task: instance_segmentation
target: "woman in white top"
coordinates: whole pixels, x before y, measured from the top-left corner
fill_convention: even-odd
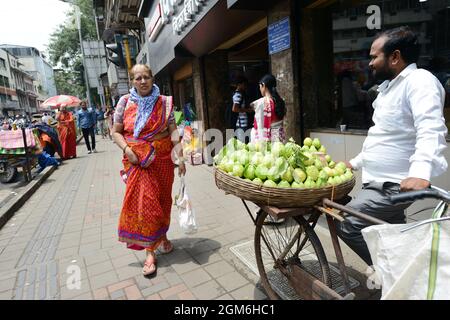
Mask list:
[[[285,133],[283,123],[283,119],[286,113],[286,109],[284,100],[279,95],[276,89],[276,80],[274,76],[270,74],[266,74],[259,82],[259,86],[262,97],[249,105],[255,110],[255,117],[253,127],[251,133],[251,142],[262,141],[278,141],[285,142]]]

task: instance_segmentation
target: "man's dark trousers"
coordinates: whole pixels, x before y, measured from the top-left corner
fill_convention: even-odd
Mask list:
[[[82,128],[82,131],[85,142],[88,150],[90,151],[95,150],[95,138],[94,125],[93,127],[87,128]],[[91,145],[89,141],[89,136],[91,137],[92,143],[92,148],[91,150]]]

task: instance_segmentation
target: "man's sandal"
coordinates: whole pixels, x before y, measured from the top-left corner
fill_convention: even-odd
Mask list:
[[[173,251],[174,249],[174,247],[172,243],[168,240],[163,242],[162,242],[158,248],[158,251],[163,254],[167,254]]]
[[[142,270],[143,275],[146,276],[150,275],[156,272],[157,266],[156,268],[156,263],[157,261],[155,256],[153,256],[153,262],[151,263],[147,262],[148,256],[144,263],[144,266]]]

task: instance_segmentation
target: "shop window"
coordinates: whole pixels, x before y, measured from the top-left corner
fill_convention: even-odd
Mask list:
[[[382,81],[376,81],[368,67],[370,47],[373,39],[380,30],[368,30],[365,25],[366,21],[361,18],[361,24],[352,28],[339,28],[342,24],[337,22],[343,17],[360,22],[356,19],[362,11],[365,16],[365,9],[375,1],[359,1],[360,5],[350,7],[344,3],[333,6],[330,17],[332,21],[333,51],[333,66],[334,88],[328,88],[333,94],[333,102],[318,108],[319,114],[324,114],[327,108],[332,108],[326,112],[334,114],[327,124],[318,122],[318,126],[327,126],[338,129],[340,124],[346,124],[349,129],[368,129],[372,124],[373,103],[377,94],[377,87]],[[432,9],[428,10],[431,0],[420,4],[418,0],[401,0],[399,1],[386,1],[377,3],[382,9],[381,21],[390,24],[382,24],[382,29],[389,29],[401,26],[407,25],[418,34],[421,45],[421,52],[417,67],[426,69],[433,73],[440,81],[446,91],[445,116],[450,131],[450,9],[444,0],[440,3],[434,2]]]

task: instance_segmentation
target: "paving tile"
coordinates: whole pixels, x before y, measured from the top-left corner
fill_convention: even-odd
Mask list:
[[[91,236],[98,236],[101,232],[101,228],[94,228],[90,229],[82,230],[81,237],[82,235],[82,239],[87,238]]]
[[[118,289],[120,290],[117,290],[111,293],[111,299],[113,300],[117,300],[121,298],[125,298],[126,300],[126,295],[124,290],[122,289]]]
[[[129,250],[124,247],[123,248],[123,243],[121,247],[119,247],[115,248],[108,251],[108,254],[113,261],[116,258],[126,255],[131,255],[130,250]]]
[[[88,266],[100,263],[101,262],[109,261],[110,259],[107,253],[105,252],[96,252],[89,255],[86,255],[84,256],[85,264]]]
[[[134,255],[129,254],[129,255],[122,256],[110,259],[115,268],[119,268],[136,264],[140,262]]]
[[[209,252],[202,253],[195,256],[194,258],[199,264],[203,266],[214,263],[215,262],[221,261],[223,258],[215,251],[207,251]]]
[[[160,292],[159,293],[162,299],[169,299],[170,296],[176,295],[182,292],[187,290],[187,289],[186,285],[182,284],[180,284],[175,286],[164,290]]]
[[[109,273],[104,273],[90,278],[90,281],[92,289],[95,290],[99,288],[111,285],[115,283],[119,282],[119,278],[117,276],[115,272],[107,272]]]
[[[211,248],[208,244],[206,240],[199,243],[191,248],[187,248],[186,251],[188,251],[189,254],[194,257],[195,256],[199,254],[213,250],[215,248]]]
[[[223,295],[215,299],[216,300],[234,300],[233,297],[228,294],[224,294],[226,295]]]
[[[191,271],[200,267],[201,267],[201,265],[191,259],[185,259],[171,264],[171,267],[180,275],[187,272]]]
[[[191,258],[191,255],[190,257],[189,253],[182,249],[175,247],[174,251],[173,251],[169,254],[165,255],[165,259],[171,264],[177,263],[177,262],[186,260]]]
[[[58,275],[53,275],[53,277],[58,277],[60,280],[60,285],[61,287],[65,286],[69,283],[74,283],[79,281],[83,282],[88,281],[88,274],[86,269],[83,265],[79,265],[77,262],[69,264],[65,264],[65,266],[60,266]]]
[[[257,288],[252,284],[249,284],[230,293],[230,294],[234,299],[239,300],[263,300],[267,299],[266,295],[263,293]]]
[[[194,270],[181,275],[180,276],[184,282],[185,282],[188,287],[194,287],[200,284],[210,280],[212,279],[208,273],[201,268]]]
[[[179,293],[178,294],[179,299],[182,300],[193,300],[197,299],[195,297],[190,290],[187,290],[183,291]]]
[[[100,263],[88,266],[87,265],[87,270],[88,274],[90,277],[103,273],[112,271],[114,268],[112,264],[108,259],[107,261],[101,262]]]
[[[207,282],[196,287],[191,289],[191,291],[198,299],[203,300],[208,300],[213,299],[226,293],[224,289],[215,281],[211,280]]]
[[[156,293],[157,294],[152,294],[146,297],[146,300],[162,300],[162,298]]]
[[[55,259],[66,258],[76,256],[78,255],[79,248],[78,246],[74,246],[74,247],[58,250],[57,250],[55,255]]]
[[[126,287],[124,290],[129,301],[130,300],[138,300],[143,298],[143,297],[139,288],[135,285],[132,286]]]
[[[82,245],[93,243],[97,243],[96,242],[100,243],[101,239],[101,236],[98,234],[93,234],[95,235],[86,236],[82,236],[80,242],[81,246]]]
[[[16,277],[11,277],[13,278],[5,279],[1,280],[0,283],[0,292],[4,291],[11,290],[15,287],[16,279]]]
[[[100,249],[101,249],[101,246],[99,242],[95,242],[93,243],[85,244],[81,244],[79,250],[79,254],[82,255],[86,254],[87,253],[91,253],[95,252]]]
[[[157,293],[170,287],[169,283],[167,281],[163,281],[150,287],[145,289],[141,290],[142,295],[145,297]]]
[[[91,292],[87,292],[83,294],[75,297],[71,299],[74,300],[93,300],[93,296]]]
[[[249,281],[245,279],[242,275],[235,271],[232,272],[217,278],[217,282],[226,290],[228,291],[232,291],[245,285],[249,283]]]
[[[73,287],[68,288],[70,287],[65,286],[61,287],[60,294],[61,299],[65,300],[74,298],[83,294],[90,292],[90,290],[89,286],[87,282],[79,282],[73,285]]]
[[[120,281],[128,279],[134,277],[138,275],[142,275],[142,269],[139,265],[139,267],[131,266],[125,266],[114,270],[118,273],[117,274]]]
[[[12,259],[14,260],[2,261],[0,263],[0,272],[3,271],[7,271],[15,268],[16,265],[18,261],[16,260],[18,259]]]
[[[204,267],[204,268],[212,277],[217,278],[230,272],[234,271],[234,269],[230,264],[223,260],[211,264]]]
[[[145,277],[140,274],[140,275],[134,277],[134,280],[139,288],[140,290],[145,289],[150,287],[153,285],[152,280],[148,279],[150,278]],[[158,277],[159,275],[159,269],[158,271]],[[170,282],[168,283],[172,285]]]
[[[132,279],[128,279],[123,281],[122,281],[108,286],[108,290],[111,294],[113,292],[135,284],[135,281]]]
[[[0,291],[0,300],[11,300],[13,298],[14,292],[13,290],[8,290],[6,291]]]
[[[183,282],[182,278],[175,272],[173,271],[169,271],[163,274],[164,277],[169,283],[172,286],[179,284]],[[158,275],[160,274],[159,271],[159,267],[158,270]]]
[[[93,294],[93,298],[96,300],[104,300],[109,299],[109,297],[108,290],[105,288],[99,288],[101,289],[94,290]]]

